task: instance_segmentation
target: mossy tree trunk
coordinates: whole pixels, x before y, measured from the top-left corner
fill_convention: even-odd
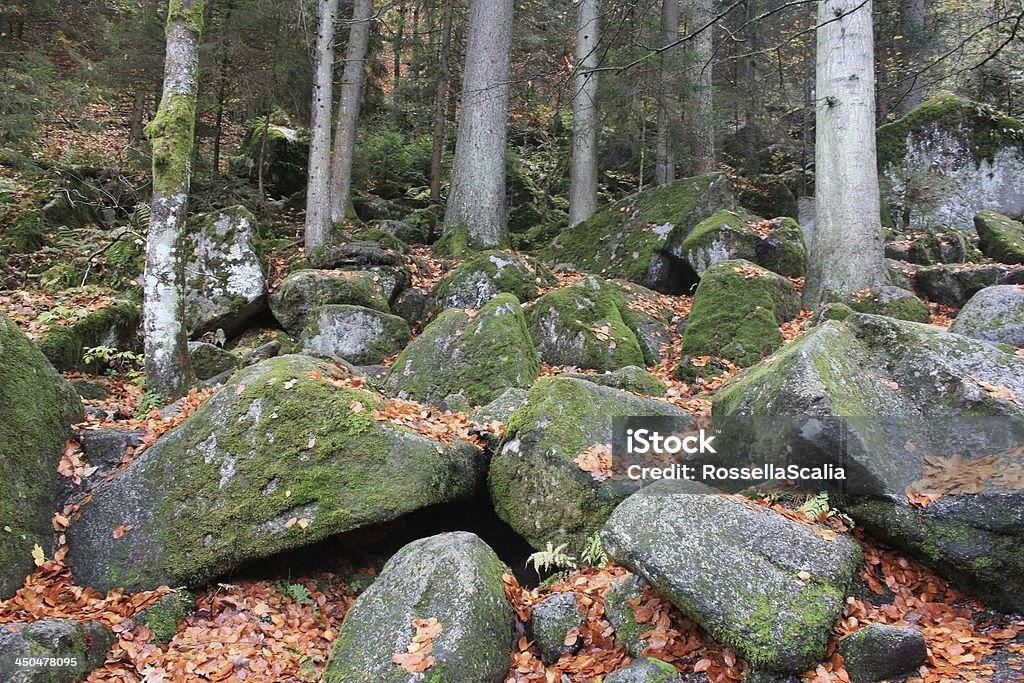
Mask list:
[[[570,180],[569,225],[573,226],[587,219],[597,209],[597,185],[598,179],[597,148],[599,127],[597,97],[598,81],[597,75],[593,70],[598,64],[599,16],[598,0],[581,0],[578,11],[575,76],[575,95],[572,103],[574,122],[574,129]]]
[[[807,282],[804,291],[804,307],[815,308],[822,302],[847,300],[856,292],[885,284],[883,235],[880,219],[880,204],[876,157],[872,0],[820,0],[818,8],[816,98],[816,217],[811,247]]]
[[[658,118],[655,155],[654,181],[656,185],[664,185],[675,181],[675,161],[672,142],[672,136],[675,131],[676,113],[678,106],[677,80],[678,76],[678,47],[672,47],[661,54],[660,81],[658,92]],[[666,46],[677,40],[680,26],[679,0],[662,0],[662,27]]]
[[[508,239],[505,178],[511,41],[515,0],[471,0],[461,110],[452,177],[444,222],[445,234],[454,236],[453,245],[481,249],[506,246]],[[465,229],[464,246],[457,234]]]
[[[438,203],[441,197],[442,163],[445,134],[445,118],[448,101],[452,31],[454,7],[454,0],[445,0],[442,17],[440,42],[437,53],[438,61],[438,68],[435,86],[431,172],[430,197],[432,203]]]
[[[187,348],[187,336],[183,312],[184,269],[180,250],[192,170],[199,64],[198,49],[203,27],[204,0],[169,0],[166,39],[165,73],[162,99],[155,118],[146,129],[152,148],[153,172],[153,192],[144,281],[144,312],[145,360],[148,390],[168,398],[176,398],[186,393],[193,379]]]
[[[338,0],[318,0],[318,28],[314,59],[314,78],[312,94],[312,105],[305,233],[305,248],[307,255],[316,247],[325,245],[329,239],[331,167],[334,42],[335,23],[338,11]]]
[[[365,62],[369,45],[371,24],[373,17],[373,0],[355,0],[340,90],[331,173],[331,191],[330,195],[331,221],[343,221],[349,211],[353,163],[362,88],[365,77]],[[394,58],[399,62],[399,55]]]

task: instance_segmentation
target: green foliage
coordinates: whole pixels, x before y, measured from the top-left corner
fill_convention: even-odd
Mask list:
[[[353,170],[353,187],[389,199],[415,194],[416,190],[429,184],[432,149],[432,138],[428,134],[412,137],[391,128],[369,131],[361,130],[357,140]]]
[[[143,355],[127,350],[121,351],[109,346],[102,345],[96,347],[86,348],[83,357],[83,362],[88,365],[98,362],[107,367],[107,373],[112,374],[126,374],[130,380],[134,381],[140,377],[144,361]]]
[[[609,562],[609,558],[603,546],[600,536],[600,532],[596,532],[590,536],[581,555],[581,559],[583,563],[589,566],[603,567]]]
[[[36,124],[41,113],[48,108],[46,96],[54,77],[55,69],[45,55],[31,51],[16,53],[0,62],[0,150],[0,162],[11,160],[15,154],[26,154],[36,135]]]
[[[799,512],[812,521],[823,522],[830,518],[836,518],[842,521],[848,527],[852,529],[855,523],[850,517],[831,506],[828,492],[820,492],[822,493],[808,496],[799,508]]]
[[[139,403],[134,416],[137,420],[143,418],[153,410],[162,408],[167,405],[168,399],[164,396],[156,392],[147,391]]]
[[[576,558],[566,552],[567,544],[563,543],[555,547],[549,540],[545,549],[531,554],[526,561],[527,568],[532,564],[539,577],[541,573],[546,572],[554,568],[570,569],[574,569],[578,566]]]

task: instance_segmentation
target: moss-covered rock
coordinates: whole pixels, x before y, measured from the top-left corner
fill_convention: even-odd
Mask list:
[[[360,595],[346,616],[323,676],[324,683],[412,683],[418,681],[437,683],[500,683],[507,673],[513,638],[514,615],[505,596],[502,575],[510,572],[489,547],[475,535],[456,531],[414,541],[397,552],[385,565],[378,579]],[[436,619],[441,629],[431,640],[432,664],[422,673],[410,673],[391,660],[394,655],[405,653],[417,632],[413,624],[416,619]]]
[[[33,568],[31,552],[36,543],[49,552],[52,545],[52,528],[50,523],[60,486],[56,470],[72,423],[82,420],[83,408],[78,395],[12,321],[0,313],[0,599],[6,599],[14,593]]]
[[[581,627],[585,620],[585,612],[581,611],[576,593],[570,591],[549,596],[533,605],[529,625],[531,638],[536,645],[543,661],[550,664],[558,660],[561,655],[577,651],[582,642],[582,638],[570,645],[566,645],[566,636],[572,629]]]
[[[883,315],[903,320],[926,323],[930,321],[930,312],[923,302],[919,299],[909,290],[891,286],[882,286],[872,290],[855,293],[849,302],[850,308],[856,312]]]
[[[604,679],[604,683],[676,683],[682,680],[676,668],[667,662],[653,657],[642,657],[609,675]]]
[[[331,304],[345,304],[363,307],[389,313],[388,294],[379,276],[370,271],[326,271],[304,270],[289,276],[270,297],[270,307],[275,317],[284,329],[293,337],[299,337],[313,312],[323,306]]]
[[[258,118],[248,125],[242,144],[242,154],[237,163],[243,173],[255,181],[260,177],[260,164],[262,160],[262,174],[265,188],[272,197],[287,197],[305,188],[308,172],[309,142],[309,131],[301,129],[295,129],[274,125],[267,126],[264,118]]]
[[[639,605],[643,595],[641,580],[634,574],[630,574],[626,577],[618,580],[605,592],[605,615],[615,631],[616,638],[632,656],[640,658],[650,639],[643,637],[651,631],[650,624],[640,624],[636,619],[634,604]]]
[[[974,223],[979,239],[979,246],[983,254],[998,262],[1008,264],[1019,264],[1024,263],[1024,224],[992,211],[985,210],[978,213],[974,218]]]
[[[636,335],[623,319],[624,300],[618,290],[601,279],[590,276],[570,286],[550,292],[539,298],[529,312],[530,331],[545,362],[555,365],[610,371],[630,365],[644,366],[644,354]]]
[[[193,371],[197,379],[206,380],[226,372],[237,369],[241,363],[240,358],[231,352],[219,346],[203,342],[190,342],[188,348]]]
[[[1024,492],[999,487],[995,481],[982,479],[975,493],[947,494],[925,508],[912,507],[907,498],[908,485],[930,490],[922,480],[935,458],[962,463],[966,471],[977,458],[997,453],[1008,468],[1024,460],[1012,450],[1024,440],[1024,409],[1010,397],[1024,395],[1024,359],[991,345],[924,325],[881,316],[853,314],[840,323],[825,321],[765,362],[740,375],[714,397],[712,415],[720,430],[718,460],[723,464],[764,460],[764,454],[787,454],[791,462],[809,467],[827,463],[844,466],[843,491],[832,502],[887,542],[917,556],[968,591],[995,604],[1021,610],[1024,591],[1024,537],[1019,521],[1024,513]],[[813,492],[840,482],[804,481],[797,484]]]
[[[536,548],[543,549],[549,541],[555,545],[566,543],[571,554],[581,552],[590,536],[600,528],[616,504],[638,487],[637,483],[610,479],[599,481],[576,465],[575,458],[593,445],[612,443],[612,418],[642,415],[676,417],[684,425],[693,422],[688,414],[673,405],[577,379],[556,376],[539,380],[530,390],[527,405],[516,411],[508,421],[505,436],[491,463],[489,478],[492,499],[498,516]]]
[[[139,327],[142,320],[142,312],[137,304],[130,302],[119,302],[94,312],[70,326],[59,326],[51,328],[38,342],[39,348],[56,369],[62,372],[81,370],[99,373],[106,369],[101,361],[85,363],[84,358],[88,349],[103,346],[122,351],[140,351]]]
[[[957,315],[949,331],[954,333],[987,341],[1008,344],[1014,346],[1024,346],[1024,285],[1005,285],[985,288],[974,295]]]
[[[846,591],[861,562],[861,551],[854,541],[840,535],[829,541],[816,534],[814,530],[751,502],[709,494],[685,492],[673,482],[658,482],[631,496],[616,508],[602,531],[602,542],[611,559],[637,572],[685,614],[694,619],[725,645],[733,648],[756,669],[797,673],[812,668],[825,657],[829,634],[845,603]]]
[[[153,634],[153,640],[157,643],[167,643],[178,633],[178,622],[184,619],[195,610],[195,595],[186,589],[178,588],[163,596],[154,604],[133,615],[132,619],[136,626],[148,626]]]
[[[256,223],[254,215],[241,205],[217,212],[197,215],[189,219],[186,226],[184,254],[188,254],[189,266],[186,270],[184,303],[187,328],[191,338],[222,328],[229,337],[243,330],[251,318],[265,308],[267,288],[266,277],[253,243],[255,237]]]
[[[528,390],[512,386],[491,402],[479,408],[471,414],[472,419],[480,424],[484,424],[495,421],[505,424],[513,413],[527,403],[528,397]]]
[[[588,272],[626,279],[659,291],[676,294],[687,286],[694,276],[683,260],[682,243],[693,228],[718,210],[736,208],[728,178],[722,174],[711,174],[680,180],[668,185],[653,188],[626,198],[596,212],[591,218],[563,231],[542,253],[546,260],[556,263],[568,263]]]
[[[671,355],[674,340],[670,328],[673,318],[673,310],[665,307],[656,293],[640,285],[623,280],[611,280],[607,283],[621,296],[622,304],[618,308],[623,321],[629,329],[633,331],[644,355],[646,365],[655,365]]]
[[[411,326],[421,321],[429,305],[429,298],[426,292],[419,288],[413,287],[403,291],[396,297],[391,306],[392,312],[402,318]]]
[[[961,99],[947,93],[932,98],[899,120],[879,128],[877,132],[878,167],[882,177],[883,205],[889,205],[900,219],[901,229],[926,231],[939,226],[954,226],[969,231],[973,230],[972,219],[981,209],[992,209],[1011,216],[1024,214],[1024,122],[1001,114],[990,106]]]
[[[400,317],[365,307],[348,305],[327,305],[315,310],[308,320],[300,338],[302,351],[310,355],[324,357],[357,365],[370,365],[379,363],[389,356],[402,350],[412,340],[408,323]]]
[[[548,268],[535,259],[510,252],[492,250],[475,255],[439,281],[432,295],[431,313],[436,314],[448,308],[479,309],[499,293],[511,293],[522,302],[532,301],[540,295],[539,287],[552,287],[557,283]]]
[[[627,366],[613,372],[599,373],[570,373],[565,376],[583,380],[641,395],[663,397],[667,389],[666,385],[659,380],[652,374],[639,367],[633,366]]]
[[[333,369],[306,356],[281,356],[243,370],[179,427],[168,434],[112,480],[97,489],[69,534],[70,558],[78,582],[101,589],[123,586],[130,589],[151,588],[160,584],[198,586],[241,565],[289,549],[312,544],[331,535],[390,520],[428,505],[470,497],[481,487],[485,464],[474,447],[461,441],[451,447],[402,427],[375,420],[369,412],[382,405],[378,395],[330,383]],[[133,528],[115,539],[112,530],[126,524]]]
[[[473,405],[482,405],[493,400],[510,387],[528,387],[540,372],[539,360],[518,300],[512,294],[500,294],[492,299],[473,317],[459,309],[448,309],[434,321],[406,348],[395,362],[386,382],[388,390],[402,397],[437,403],[452,394],[461,394]]]
[[[415,221],[409,222],[398,220],[387,220],[382,220],[377,224],[376,229],[384,233],[391,235],[408,244],[426,244],[429,239],[429,224],[421,221]]]
[[[699,384],[701,380],[709,382],[719,378],[730,369],[726,361],[712,357],[700,357],[682,356],[673,370],[673,375],[678,379],[689,384]]]
[[[745,259],[783,276],[802,277],[806,272],[808,254],[799,225],[791,218],[779,218],[768,221],[744,211],[722,210],[701,222],[687,236],[682,245],[683,256],[699,276],[711,266],[722,261]]]
[[[751,365],[781,346],[782,338],[779,325],[795,316],[800,310],[799,296],[793,284],[783,277],[743,260],[719,262],[705,272],[695,293],[691,311],[683,338],[682,353],[695,356],[719,356],[741,366]]]
[[[374,266],[401,266],[405,264],[406,259],[402,249],[396,247],[398,240],[387,235],[390,239],[379,240],[373,239],[355,239],[336,244],[315,247],[308,255],[309,265],[316,269],[364,269]]]
[[[1024,267],[1016,273],[993,264],[974,265],[968,264],[958,265],[948,264],[916,268],[913,275],[913,290],[926,300],[958,308],[963,307],[970,298],[983,288],[1001,284],[1012,284],[1018,281],[1024,282]]]
[[[65,619],[46,619],[30,623],[7,623],[0,635],[0,680],[16,683],[73,683],[85,679],[91,671],[102,666],[108,652],[115,640],[113,634],[104,626],[96,621],[83,624]],[[57,659],[76,662],[74,664],[56,667],[47,659]],[[18,662],[24,659],[34,662],[26,665]]]
[[[873,623],[854,632],[840,642],[838,650],[843,657],[851,683],[871,683],[895,678],[915,672],[925,662],[927,655],[926,641],[921,632],[912,628],[898,627],[880,623]]]

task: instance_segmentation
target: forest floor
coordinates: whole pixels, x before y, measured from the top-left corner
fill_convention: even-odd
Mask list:
[[[263,575],[240,574],[208,587],[198,595],[194,613],[178,624],[178,632],[168,644],[156,644],[148,627],[136,627],[131,618],[171,589],[131,594],[115,590],[105,595],[74,584],[72,569],[62,563],[68,549],[63,545],[53,558],[37,557],[37,568],[14,597],[0,604],[0,624],[52,618],[100,621],[112,629],[117,639],[103,667],[89,675],[88,683],[149,683],[199,681],[318,681],[347,610],[381,565],[380,554],[346,556],[343,567],[306,557],[290,567],[268,569]],[[838,533],[853,533],[866,551],[860,593],[850,600],[834,631],[826,662],[802,678],[820,683],[849,680],[835,646],[846,635],[866,623],[911,625],[923,632],[928,645],[928,661],[910,681],[991,681],[995,683],[1024,680],[1024,618],[993,613],[917,562],[878,545],[859,530],[848,528],[842,516],[826,513],[809,520],[798,500],[766,499],[758,501],[797,521],[828,524]],[[508,669],[507,683],[593,683],[630,660],[604,615],[604,592],[626,570],[607,564],[564,571],[536,587],[525,586],[513,575],[506,576],[506,591],[517,613],[517,640]],[[743,681],[745,664],[649,588],[634,609],[639,622],[651,625],[649,654],[674,664],[690,680]],[[212,393],[212,389],[191,392],[172,416],[147,408],[137,374],[115,373],[88,377],[105,383],[110,397],[86,402],[103,410],[75,428],[88,430],[106,426],[143,430],[142,446],[127,453],[122,468],[195,411]],[[108,306],[116,292],[92,285],[45,292],[33,280],[0,293],[0,308],[34,339],[52,325],[70,322],[82,311]],[[587,622],[572,636],[583,644],[579,652],[546,666],[525,633],[532,605],[548,594],[575,590],[586,597]],[[116,108],[102,107],[83,113],[102,123],[97,132],[83,132],[56,119],[45,136],[45,157],[59,161],[80,148],[95,150],[114,164],[124,155],[128,120]],[[665,399],[702,418],[710,414],[708,394],[737,372],[734,367],[714,381],[689,386],[672,376],[677,354],[650,370],[670,388]],[[389,402],[389,419],[428,415],[429,429],[457,436],[465,432],[466,416],[406,402]],[[61,475],[78,482],[90,475],[76,440],[70,439],[58,468]],[[414,274],[418,285],[429,287],[453,264],[436,258],[423,246],[415,253],[427,267]],[[61,535],[76,518],[76,504],[53,512],[54,532]],[[661,296],[661,303],[681,319],[689,311],[689,297]],[[272,280],[281,280],[294,250],[272,256]],[[809,313],[805,312],[781,331],[788,342],[800,336]],[[933,324],[948,328],[950,309],[934,307]],[[18,186],[15,195],[33,191],[16,173],[2,179]],[[273,337],[277,330],[254,330],[247,334]],[[559,274],[561,287],[581,276]],[[544,366],[543,375],[557,374],[567,369]],[[52,250],[26,259],[56,257]],[[580,467],[605,467],[598,461]]]

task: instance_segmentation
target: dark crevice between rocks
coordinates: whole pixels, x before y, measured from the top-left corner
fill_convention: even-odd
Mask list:
[[[338,575],[344,582],[368,568],[379,569],[397,551],[409,542],[444,532],[465,531],[476,533],[507,564],[522,584],[536,584],[538,575],[525,567],[526,560],[533,551],[529,544],[498,518],[492,507],[489,494],[485,491],[470,500],[429,506],[389,522],[333,536],[311,545],[255,561],[214,582],[232,582],[240,580],[287,580],[312,573],[326,572]]]
[[[674,295],[692,296],[701,278],[686,260],[665,252],[658,252],[656,256],[660,257],[659,269],[663,274],[658,279],[657,285],[653,288],[665,294]]]

